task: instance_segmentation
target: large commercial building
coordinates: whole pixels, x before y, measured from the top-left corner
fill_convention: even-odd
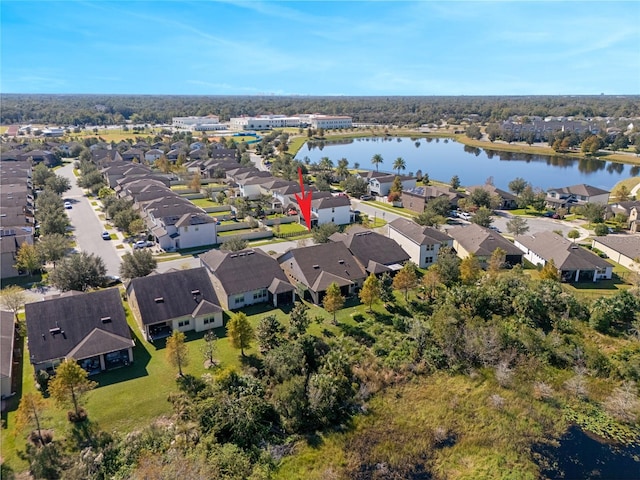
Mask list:
[[[311,127],[316,129],[320,128],[327,129],[343,129],[352,127],[352,118],[347,116],[332,116],[316,114],[305,114],[297,116],[271,115],[247,116],[230,118],[230,128],[233,130],[267,130],[275,128],[282,128],[286,127],[301,128]]]

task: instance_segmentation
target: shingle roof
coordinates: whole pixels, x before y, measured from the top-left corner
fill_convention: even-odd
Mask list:
[[[522,251],[512,243],[493,230],[474,224],[464,226],[451,228],[446,232],[452,237],[468,252],[473,253],[479,256],[490,256],[498,247],[503,249],[507,255],[522,255]]]
[[[612,266],[608,262],[591,252],[575,244],[571,241],[553,232],[545,231],[530,235],[515,236],[515,241],[519,243],[546,261],[553,259],[555,266],[561,270],[592,270],[595,268],[606,268]]]
[[[586,196],[593,196],[610,193],[609,191],[598,188],[590,185],[582,184],[579,184],[571,186],[558,188],[552,188],[547,191],[554,191],[564,193]]]
[[[14,317],[13,313],[6,311],[0,311],[0,376],[5,377],[10,377],[12,372],[12,362],[14,337],[15,333],[14,322]]]
[[[331,236],[330,240],[335,242],[339,241],[345,244],[350,251],[370,273],[372,268],[379,271],[381,269],[373,264],[386,266],[397,264],[401,264],[409,260],[410,257],[395,240],[370,230],[355,226],[349,229],[345,234],[337,233]]]
[[[608,236],[598,237],[593,239],[594,243],[597,242],[614,250],[631,259],[640,258],[640,236],[636,235],[606,235]]]
[[[112,288],[94,292],[63,296],[49,300],[25,304],[25,310],[29,348],[32,363],[39,363],[50,360],[73,356],[76,360],[125,348],[132,347],[133,343],[120,296],[119,289]]]
[[[193,315],[196,310],[205,311],[200,302],[209,302],[206,307],[208,314],[212,309],[218,311],[222,311],[212,285],[204,267],[185,270],[179,270],[132,279],[127,287],[127,294],[135,293],[142,322],[146,325],[153,324],[188,315]]]
[[[232,252],[221,250],[212,250],[200,256],[201,264],[207,268],[220,282],[227,296],[248,292],[271,286],[275,278],[279,280],[290,287],[287,291],[293,290],[286,276],[275,259],[259,249],[246,249],[236,252]],[[285,288],[280,284],[279,289]]]
[[[279,257],[278,261],[281,265],[286,262],[296,263],[303,277],[299,280],[312,289],[316,285],[328,285],[332,282],[326,283],[330,277],[334,279],[339,278],[339,285],[350,284],[366,278],[367,274],[364,269],[343,243],[328,243],[299,248],[290,250]]]
[[[419,225],[412,221],[402,218],[398,218],[389,223],[390,227],[399,232],[409,239],[419,245],[428,245],[441,243],[453,240],[450,236],[436,229]]]

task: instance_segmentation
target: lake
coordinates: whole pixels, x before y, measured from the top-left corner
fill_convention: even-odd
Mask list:
[[[397,157],[403,157],[407,167],[401,174],[414,174],[420,170],[432,179],[448,182],[454,174],[459,176],[462,185],[484,184],[490,176],[497,187],[507,190],[509,182],[517,177],[522,177],[534,186],[545,189],[583,183],[610,190],[619,180],[640,175],[640,167],[605,161],[597,159],[576,159],[564,157],[502,152],[466,146],[451,139],[436,138],[380,137],[366,137],[339,141],[317,146],[303,145],[295,159],[304,160],[306,156],[311,162],[319,162],[322,157],[329,157],[335,165],[342,158],[346,158],[351,168],[357,162],[362,169],[374,169],[370,159],[376,154],[382,155],[384,161],[379,167],[379,171],[392,172],[392,165]]]

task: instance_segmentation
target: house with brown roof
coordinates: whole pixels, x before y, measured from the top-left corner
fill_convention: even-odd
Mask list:
[[[535,234],[516,236],[513,243],[523,252],[526,259],[535,265],[543,266],[552,259],[563,281],[568,282],[590,281],[595,282],[601,279],[612,279],[613,265],[592,252],[553,232],[543,231]]]
[[[145,338],[150,341],[169,336],[173,330],[199,332],[223,326],[223,312],[206,269],[201,267],[187,270],[176,270],[132,279],[127,286],[126,291],[133,314]]]
[[[127,365],[133,362],[133,349],[134,343],[125,315],[118,287],[88,293],[68,292],[56,298],[26,304],[25,309],[28,345],[31,363],[36,371],[45,370],[51,374],[62,361],[73,358],[86,370],[91,374]]]
[[[300,296],[317,304],[321,304],[325,292],[329,285],[335,282],[340,288],[343,296],[349,296],[354,295],[367,277],[367,273],[343,242],[333,243],[328,243],[292,249],[284,253],[278,258],[278,262],[292,285],[296,287]]]
[[[451,208],[456,209],[460,199],[466,196],[457,191],[448,187],[435,186],[430,185],[428,186],[418,186],[408,189],[402,191],[402,199],[403,207],[415,212],[420,213],[424,212],[426,205],[433,200],[442,197],[446,197],[449,201]]]
[[[393,239],[380,234],[369,229],[354,225],[344,233],[337,232],[329,237],[330,241],[344,243],[351,252],[365,269],[369,273],[380,275],[384,273],[392,273],[401,269],[403,264],[410,260],[409,254]]]
[[[232,310],[259,303],[270,303],[275,307],[293,303],[295,299],[295,290],[280,267],[277,260],[260,249],[246,249],[234,252],[219,250],[211,250],[199,256],[201,266],[206,268],[210,276],[214,288],[223,308],[227,310]]]
[[[434,228],[422,226],[412,221],[402,218],[397,218],[388,224],[389,237],[397,242],[410,256],[410,260],[421,268],[427,268],[437,261],[438,254],[441,248],[453,248],[453,238],[446,234]]]
[[[486,268],[488,261],[496,249],[501,248],[506,254],[505,262],[510,265],[514,266],[522,263],[522,251],[508,240],[495,231],[472,223],[468,225],[455,227],[447,229],[447,234],[453,238],[453,247],[459,257],[463,259],[472,254],[476,256],[483,268]]]
[[[640,234],[634,235],[609,235],[593,238],[592,243],[592,247],[601,251],[609,257],[613,261],[627,268],[640,272]]]
[[[508,192],[498,188],[491,184],[486,183],[486,184],[467,187],[466,190],[469,195],[473,193],[475,190],[480,189],[486,191],[493,198],[497,199],[497,209],[503,210],[514,209],[518,207],[518,197]]]

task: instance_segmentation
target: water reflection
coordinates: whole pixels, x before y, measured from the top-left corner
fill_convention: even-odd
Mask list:
[[[362,137],[362,138],[342,140],[334,143],[313,141],[307,143],[307,149],[302,148],[300,156],[308,155],[315,164],[323,157],[328,157],[335,163],[344,157],[353,165],[358,162],[361,168],[373,169],[370,159],[378,153],[387,161],[380,165],[380,171],[391,173],[392,159],[401,157],[406,161],[406,172],[421,170],[435,180],[447,181],[454,175],[458,175],[463,186],[482,183],[489,175],[493,176],[497,187],[507,189],[509,181],[521,176],[535,187],[546,188],[584,183],[610,190],[619,180],[640,174],[640,166],[629,167],[597,158],[580,159],[556,155],[552,156],[527,153],[506,152],[463,145],[453,140],[428,137],[420,139],[407,137]]]

